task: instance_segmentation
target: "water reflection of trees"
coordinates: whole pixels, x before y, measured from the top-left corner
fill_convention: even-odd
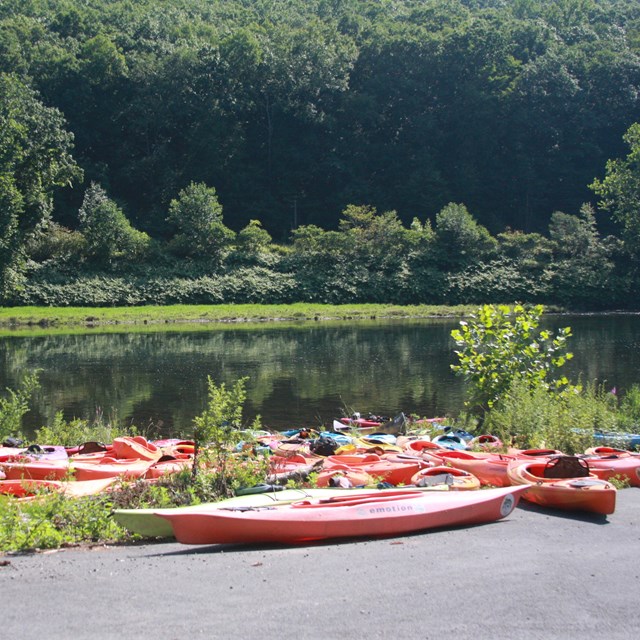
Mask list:
[[[108,416],[143,427],[153,423],[164,433],[183,433],[206,404],[206,375],[210,375],[218,382],[233,383],[238,377],[248,375],[247,417],[261,414],[266,425],[278,428],[304,424],[328,423],[343,408],[391,413],[401,409],[427,416],[460,410],[462,390],[459,380],[453,377],[448,366],[454,359],[449,333],[455,321],[391,322],[387,323],[304,324],[297,328],[262,327],[250,330],[234,329],[171,333],[132,333],[40,336],[0,339],[0,374],[5,386],[15,386],[27,370],[40,369],[41,387],[28,420],[32,428],[50,421],[57,410],[64,410],[65,417],[92,417],[98,407]],[[573,378],[582,370],[584,380],[605,379],[613,386],[626,387],[637,379],[640,319],[630,316],[611,317],[555,318],[549,321],[554,326],[573,326],[572,347],[576,355],[569,372]]]

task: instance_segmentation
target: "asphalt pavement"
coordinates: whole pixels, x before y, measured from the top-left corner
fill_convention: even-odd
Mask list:
[[[640,488],[619,491],[616,512],[608,517],[543,510],[523,503],[503,521],[474,527],[435,531],[398,538],[315,544],[293,547],[186,546],[171,542],[75,549],[0,557],[0,628],[3,638],[50,640],[76,638],[160,639],[209,638],[254,640],[351,639],[546,639],[607,640],[636,638],[640,633]]]

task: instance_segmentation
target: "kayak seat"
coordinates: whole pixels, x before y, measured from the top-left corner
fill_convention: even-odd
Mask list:
[[[104,443],[93,441],[89,441],[80,445],[78,449],[78,454],[83,454],[104,452],[108,450],[108,447]]]
[[[584,459],[573,456],[558,456],[551,459],[546,463],[543,474],[544,478],[556,479],[563,478],[575,478],[588,477],[590,474],[588,463]]]

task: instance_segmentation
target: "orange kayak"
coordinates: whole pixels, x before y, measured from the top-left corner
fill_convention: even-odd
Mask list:
[[[442,451],[442,452],[430,454],[437,464],[445,464],[457,469],[468,472],[478,478],[481,485],[485,486],[489,485],[496,487],[510,486],[511,483],[507,475],[507,466],[512,457],[501,454],[482,452],[456,451]]]
[[[0,463],[0,469],[2,469],[7,479],[12,480],[19,480],[23,478],[38,480],[62,480],[70,473],[70,469],[68,460],[45,460],[41,461],[5,462]]]
[[[328,469],[320,471],[317,477],[316,482],[317,487],[323,488],[328,487],[339,487],[346,488],[364,486],[374,486],[374,479],[367,473],[361,470],[351,468],[345,465],[335,465]]]
[[[568,510],[582,510],[606,515],[614,513],[616,500],[616,489],[609,483],[598,478],[587,470],[586,475],[570,477],[552,477],[548,470],[553,467],[553,460],[549,462],[518,460],[514,460],[509,463],[507,470],[508,476],[513,486],[525,486],[529,488],[522,498],[542,506]]]
[[[151,464],[144,474],[144,479],[157,479],[169,474],[179,472],[191,467],[193,463],[193,458],[177,458],[175,459],[160,460]]]
[[[163,454],[161,449],[141,436],[132,437],[124,436],[115,438],[112,444],[113,452],[113,456],[119,459],[129,459],[153,461],[157,461]]]
[[[330,498],[325,500],[305,500],[286,506],[245,509],[241,508],[220,508],[215,510],[161,511],[155,512],[170,522],[177,541],[187,544],[207,544],[230,543],[236,544],[281,543],[293,544],[316,540],[337,538],[395,536],[436,528],[487,523],[506,517],[515,507],[526,487],[509,487],[482,491],[417,493],[398,491],[382,496],[374,494],[355,497]]]
[[[564,453],[558,450],[546,449],[526,449],[508,448],[507,454],[511,456],[525,459],[540,458],[546,458],[560,455],[564,455]]]
[[[595,455],[605,456],[608,455],[623,455],[625,454],[631,456],[640,457],[640,452],[637,452],[624,449],[617,448],[606,446],[598,446],[589,448],[585,452],[586,456]]]
[[[480,488],[480,482],[478,478],[469,472],[446,466],[435,466],[422,469],[411,478],[411,484],[418,486],[428,486],[429,483],[437,482],[449,485],[449,490],[476,490]]]
[[[72,468],[75,472],[75,477],[77,481],[82,481],[109,478],[121,477],[127,479],[142,477],[148,470],[153,465],[153,461],[134,459],[125,459],[121,460],[109,457],[105,457],[98,463],[74,463]]]
[[[353,455],[336,455],[328,456],[324,463],[324,469],[328,470],[337,465],[346,466],[352,469],[361,471],[366,473],[377,481],[386,482],[396,486],[402,484],[411,484],[411,477],[423,467],[421,460],[410,459],[403,461],[384,459],[375,454],[355,454]]]

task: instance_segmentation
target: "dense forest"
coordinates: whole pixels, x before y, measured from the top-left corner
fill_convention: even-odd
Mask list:
[[[0,280],[3,304],[131,304],[180,302],[289,301],[481,302],[538,301],[588,308],[619,308],[637,305],[640,274],[640,3],[628,0],[3,0],[0,6]]]

